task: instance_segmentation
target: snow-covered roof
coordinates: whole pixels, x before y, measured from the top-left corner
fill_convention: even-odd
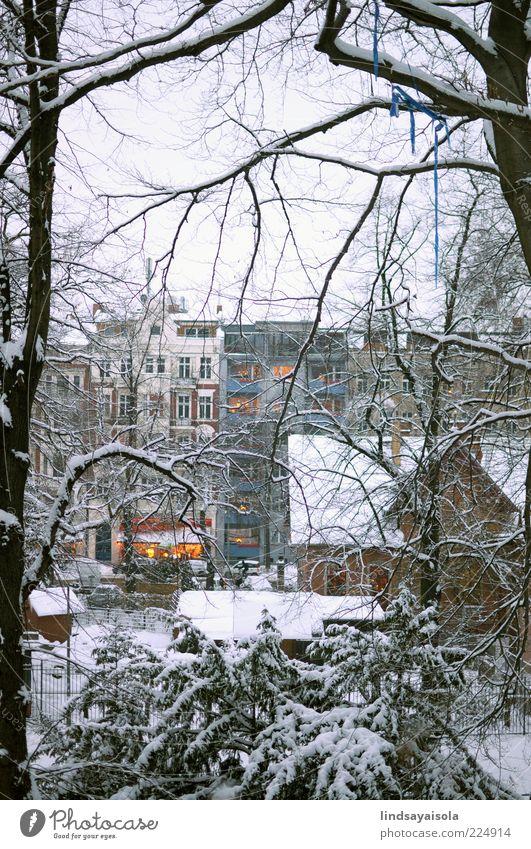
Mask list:
[[[523,509],[525,500],[527,466],[529,461],[529,445],[513,440],[510,444],[502,445],[501,440],[498,447],[483,446],[483,455],[482,464],[488,474],[517,508]]]
[[[242,591],[186,591],[179,598],[178,613],[188,618],[208,637],[215,640],[242,639],[255,635],[264,608],[274,617],[283,639],[309,640],[323,632],[323,620],[368,621],[380,621],[385,617],[382,608],[369,596],[324,596],[309,592],[278,593],[267,591]]]
[[[288,443],[289,465],[292,476],[290,480],[290,521],[291,543],[297,545],[338,545],[357,546],[398,544],[401,540],[400,532],[389,527],[385,515],[394,502],[396,494],[392,476],[377,464],[353,449],[329,437],[314,435],[290,435]]]
[[[59,574],[62,578],[72,580],[78,580],[81,582],[85,579],[93,578],[99,580],[102,573],[102,563],[87,557],[78,556],[70,559],[60,566],[59,570]]]
[[[39,590],[33,590],[29,597],[29,603],[33,611],[40,617],[61,615],[69,613],[83,612],[85,608],[72,589],[65,587],[51,587]]]
[[[165,546],[170,546],[185,543],[200,544],[203,538],[189,528],[184,527],[171,530],[161,531],[141,532],[135,533],[133,540],[136,543],[144,543]],[[124,538],[123,533],[118,535],[118,540],[123,542]]]

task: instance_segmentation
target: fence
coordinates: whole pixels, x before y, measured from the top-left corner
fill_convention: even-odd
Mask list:
[[[459,728],[464,729],[482,722],[486,731],[494,733],[507,734],[528,734],[531,730],[531,680],[525,676],[523,679],[505,686],[488,683],[483,683],[479,680],[475,681],[466,692],[465,697],[453,718]]]
[[[31,659],[31,666],[28,670],[28,677],[31,681],[31,717],[40,721],[56,721],[61,717],[64,708],[70,698],[80,693],[89,676],[89,671],[84,671],[76,665],[64,658],[56,656],[47,657],[39,653],[34,653]],[[74,719],[81,719],[81,714],[77,712]]]
[[[128,627],[134,630],[143,630],[154,631],[158,633],[171,633],[173,628],[171,617],[167,611],[158,611],[153,609],[141,610],[127,610],[116,608],[101,609],[89,608],[84,611],[76,614],[76,620],[80,625],[88,626],[96,624],[101,625]]]

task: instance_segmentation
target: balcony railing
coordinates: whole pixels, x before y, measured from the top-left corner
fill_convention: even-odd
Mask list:
[[[183,387],[195,387],[197,384],[197,377],[191,375],[187,377],[171,374],[171,384],[176,386]]]

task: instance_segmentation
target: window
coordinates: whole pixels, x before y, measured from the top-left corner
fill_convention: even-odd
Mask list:
[[[100,362],[99,366],[100,376],[103,378],[110,377],[111,371],[111,365],[109,359],[105,359]]]
[[[58,375],[57,380],[57,389],[59,397],[64,398],[67,396],[70,385],[66,377],[62,375]]]
[[[381,379],[381,386],[383,390],[387,391],[391,389],[391,380],[390,376],[386,375],[383,375]]]
[[[80,375],[74,375],[73,380],[73,384],[75,388],[79,389],[81,385],[81,380]]]
[[[165,357],[161,356],[158,356],[157,361],[157,373],[160,374],[165,373]]]
[[[109,394],[105,394],[102,399],[102,411],[103,415],[107,418],[111,416],[111,397]]]
[[[120,373],[123,378],[127,378],[131,376],[132,372],[132,357],[126,357],[121,360],[120,365]]]
[[[204,396],[200,395],[199,398],[199,419],[212,419],[212,400],[211,396]]]
[[[228,409],[229,413],[237,413],[243,415],[256,415],[259,410],[259,399],[255,398],[249,399],[238,397],[233,397],[228,402]]]
[[[293,370],[294,366],[290,364],[291,365],[277,365],[273,366],[272,373],[273,371],[273,376],[279,378],[284,377],[290,374]]]
[[[179,378],[190,378],[191,372],[190,357],[180,357],[178,365],[178,374]]]
[[[404,377],[402,381],[402,391],[405,393],[410,393],[412,388],[410,379],[406,377]]]
[[[165,411],[164,406],[164,396],[160,394],[150,394],[148,402],[148,414],[151,416],[163,416]]]
[[[161,333],[161,327],[158,325],[153,325],[151,328],[151,335],[155,336],[156,335],[160,335]]]
[[[231,376],[240,381],[241,382],[250,382],[259,379],[261,376],[261,367],[257,364],[241,363],[239,364],[234,364],[231,368]]]
[[[212,361],[210,357],[201,357],[200,364],[200,379],[211,379],[212,375]]]
[[[153,374],[154,372],[154,360],[153,356],[148,356],[146,357],[145,368],[145,372],[149,374]]]
[[[325,400],[324,405],[325,409],[331,412],[336,415],[341,415],[344,410],[343,403],[343,399],[334,398],[336,399],[331,399]]]
[[[132,396],[124,394],[119,395],[119,416],[125,416],[131,413],[133,409]]]
[[[358,377],[357,382],[357,389],[358,393],[363,394],[367,392],[368,382],[366,377]]]
[[[177,412],[177,416],[179,420],[188,419],[190,418],[190,395],[179,395],[178,398]]]
[[[188,337],[201,338],[206,338],[211,335],[209,327],[202,326],[200,327],[186,327],[184,335]]]

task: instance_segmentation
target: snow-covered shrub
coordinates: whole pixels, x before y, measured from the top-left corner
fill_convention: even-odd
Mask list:
[[[265,799],[412,799],[497,798],[502,794],[471,758],[452,726],[450,709],[463,683],[446,652],[433,643],[433,611],[417,612],[412,596],[404,589],[390,607],[383,632],[364,632],[345,626],[332,626],[324,637],[313,645],[311,663],[290,660],[281,649],[281,635],[265,610],[256,636],[236,644],[216,645],[186,620],[179,622],[179,635],[162,657],[136,645],[129,637],[117,635],[98,650],[98,672],[74,704],[76,709],[99,709],[98,716],[64,727],[53,751],[65,777],[55,781],[50,794],[62,798],[214,798],[221,797]]]
[[[94,652],[96,662],[94,672],[81,694],[71,700],[65,712],[65,721],[56,731],[48,747],[51,754],[57,757],[57,763],[61,768],[60,774],[54,773],[51,790],[52,796],[75,799],[84,798],[105,799],[110,797],[130,781],[131,769],[151,738],[153,713],[156,708],[156,694],[152,683],[161,669],[161,658],[149,649],[137,642],[133,635],[125,629],[116,629],[104,637]],[[86,718],[81,720],[77,718],[80,714]]]

